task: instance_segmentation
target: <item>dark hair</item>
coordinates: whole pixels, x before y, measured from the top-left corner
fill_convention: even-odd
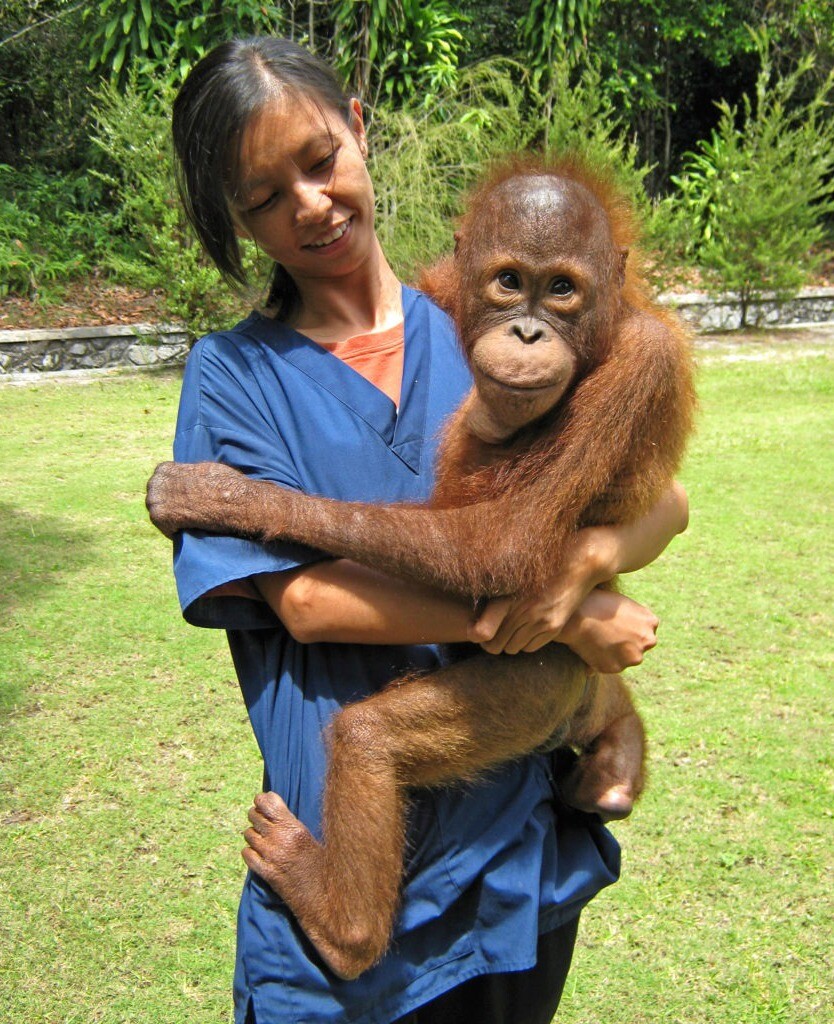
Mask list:
[[[184,82],[173,105],[172,127],[178,188],[185,212],[203,246],[226,280],[246,284],[239,243],[227,202],[236,189],[239,138],[250,118],[275,96],[277,86],[308,98],[323,108],[333,109],[348,120],[350,101],[330,66],[290,40],[268,37],[255,37],[228,41],[217,46],[195,65]],[[278,307],[278,316],[286,317],[297,304],[298,294],[293,280],[280,264],[275,264],[267,303]]]

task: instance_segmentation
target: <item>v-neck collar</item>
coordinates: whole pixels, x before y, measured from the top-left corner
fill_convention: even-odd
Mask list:
[[[402,285],[402,300],[404,320],[404,359],[399,411],[382,391],[338,357],[303,334],[279,322],[255,312],[250,318],[251,331],[259,340],[268,344],[278,355],[317,383],[376,432],[395,455],[415,473],[420,473],[425,424],[428,408],[428,389],[431,361],[428,300],[420,293]]]

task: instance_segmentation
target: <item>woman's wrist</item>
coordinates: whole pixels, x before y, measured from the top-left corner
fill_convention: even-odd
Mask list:
[[[579,655],[579,648],[585,617],[580,607],[571,616],[566,622],[558,636],[558,642],[563,644]]]
[[[566,624],[558,639],[572,650],[596,672],[615,673],[641,663],[647,651],[654,647],[657,641],[658,619],[651,610],[624,596],[609,590],[594,590]]]
[[[617,530],[609,527],[586,527],[577,534],[576,542],[578,549],[577,553],[582,574],[588,583],[588,591],[612,579],[620,570],[618,536]]]

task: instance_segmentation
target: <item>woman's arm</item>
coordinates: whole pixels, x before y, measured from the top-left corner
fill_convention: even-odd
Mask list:
[[[321,562],[295,571],[254,576],[255,586],[299,643],[319,642],[385,644],[403,644],[437,642],[454,643],[469,639],[474,617],[471,605],[436,591],[395,580],[348,561]],[[644,654],[655,645],[657,621],[651,612],[630,599],[609,591],[593,590],[562,630],[558,639],[577,653],[596,672],[617,672],[641,662]]]
[[[252,578],[257,589],[296,640],[302,643],[327,642],[337,643],[382,644],[452,643],[465,641],[475,617],[472,601],[452,596],[422,585],[393,578],[348,560],[338,559],[317,562],[294,571],[258,575]]]
[[[644,635],[648,641],[654,631],[652,614],[631,602],[621,606],[612,618],[614,604],[609,600],[601,613],[603,629],[595,628],[595,623],[583,623],[584,602],[594,589],[619,574],[638,570],[656,559],[676,535],[684,531],[688,523],[688,501],[684,488],[676,481],[646,515],[632,523],[616,526],[591,527],[577,532],[563,569],[541,593],[525,598],[500,598],[490,601],[470,631],[468,638],[491,653],[515,653],[535,650],[556,639],[573,647],[572,639],[582,636],[586,654],[592,654],[588,637],[596,636],[600,647],[618,646],[617,623],[636,636]],[[613,671],[599,666],[610,662],[611,652],[600,650],[590,664],[601,671]],[[597,602],[589,612],[599,625],[601,607]],[[625,666],[639,661],[627,661]]]

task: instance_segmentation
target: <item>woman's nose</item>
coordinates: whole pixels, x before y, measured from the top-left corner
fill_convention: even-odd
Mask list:
[[[300,225],[318,223],[326,218],[329,214],[333,203],[321,184],[300,181],[294,186],[295,209],[294,213],[296,223]]]

